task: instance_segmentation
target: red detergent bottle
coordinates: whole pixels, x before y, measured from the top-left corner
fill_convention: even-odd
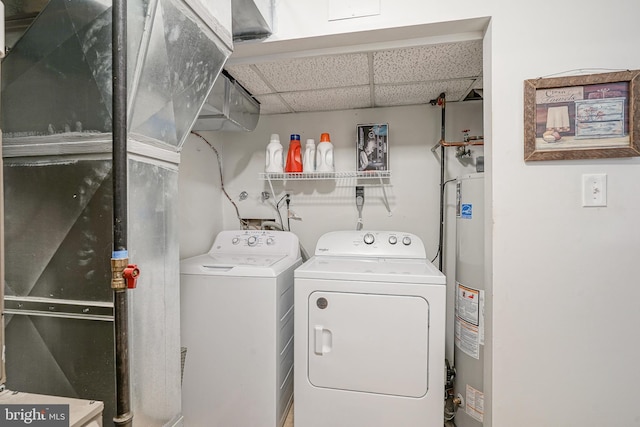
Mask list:
[[[291,134],[290,142],[288,152],[285,170],[288,173],[295,173],[303,171],[303,166],[301,153],[300,134]]]

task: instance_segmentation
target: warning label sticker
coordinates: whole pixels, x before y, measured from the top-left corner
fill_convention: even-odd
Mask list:
[[[484,408],[484,393],[466,384],[466,386],[465,412],[470,416],[480,422],[483,422]]]

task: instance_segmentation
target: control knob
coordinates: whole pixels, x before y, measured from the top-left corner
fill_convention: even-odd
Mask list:
[[[237,245],[240,241],[241,240],[237,237],[234,237],[232,240],[232,244]]]
[[[404,238],[403,236],[402,243],[407,246],[411,244],[411,238],[409,236],[405,236]]]
[[[247,240],[247,244],[250,246],[254,246],[257,242],[257,237],[255,236],[249,236]]]
[[[389,237],[388,241],[391,245],[395,245],[397,242],[397,237],[393,235]]]
[[[273,245],[275,243],[274,238],[270,237],[266,240],[267,245]]]
[[[364,236],[364,243],[367,243],[365,244],[370,245],[374,243],[375,239],[374,235],[370,233],[366,233]]]

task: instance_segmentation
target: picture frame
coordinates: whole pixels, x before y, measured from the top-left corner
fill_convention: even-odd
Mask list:
[[[381,124],[357,124],[356,170],[361,172],[370,171],[389,171],[389,148],[388,143],[389,131],[389,127],[387,123]]]
[[[524,82],[524,161],[590,159],[640,156],[640,70],[625,71],[565,77],[531,79]]]

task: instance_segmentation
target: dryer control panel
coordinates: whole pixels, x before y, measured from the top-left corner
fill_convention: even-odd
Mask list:
[[[209,254],[212,255],[223,253],[225,254],[240,253],[244,254],[249,253],[260,254],[267,253],[272,254],[276,253],[289,255],[295,258],[299,257],[299,242],[297,236],[293,233],[282,231],[260,230],[227,230],[219,233],[214,242]]]
[[[382,231],[363,231],[340,231],[327,233],[318,240],[315,253],[316,256],[358,256],[388,258],[426,259],[426,252],[422,240],[416,235],[404,232]]]

